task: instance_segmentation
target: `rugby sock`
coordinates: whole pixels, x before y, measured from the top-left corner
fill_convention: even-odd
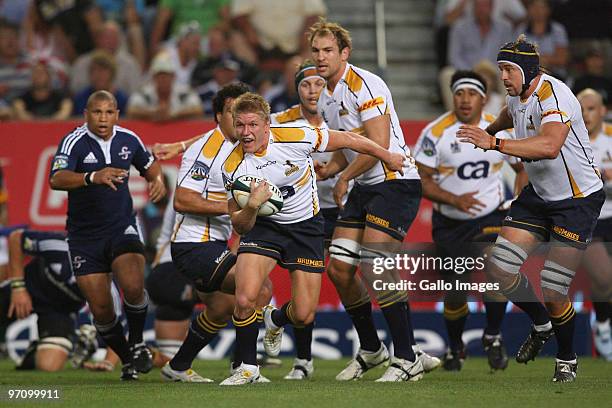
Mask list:
[[[242,363],[257,366],[257,340],[259,328],[259,324],[257,320],[257,312],[253,311],[251,315],[245,319],[240,319],[233,315],[232,319],[236,330],[236,343],[235,347],[240,350],[240,354]]]
[[[294,325],[293,327],[296,346],[296,354],[297,358],[302,359],[311,360],[312,358],[311,348],[314,323],[311,323],[305,326],[298,326]]]
[[[573,340],[575,325],[575,311],[570,301],[567,306],[561,314],[557,316],[551,315],[551,319],[558,347],[557,358],[564,361],[570,361],[576,358],[573,348]]]
[[[507,303],[508,302],[484,301],[485,306],[487,325],[484,331],[484,334],[494,336],[500,334],[501,327],[505,314]]]
[[[449,348],[453,351],[458,351],[463,349],[462,335],[469,311],[468,304],[464,303],[463,305],[455,309],[452,308],[446,305],[444,307],[444,318],[449,340]]]
[[[217,334],[223,327],[227,326],[227,323],[216,323],[208,318],[204,310],[196,318],[192,320],[187,336],[180,348],[170,363],[172,369],[180,371],[184,371],[190,368],[194,359],[201,350],[212,341]]]
[[[293,321],[292,315],[293,311],[293,305],[291,301],[286,303],[279,309],[274,310],[271,315],[272,321],[278,328],[282,327],[289,323]]]
[[[381,309],[385,318],[390,331],[394,347],[394,355],[399,358],[415,362],[416,357],[414,353],[410,339],[410,329],[408,323],[406,308],[407,308],[405,300],[382,306],[381,304]]]
[[[135,305],[129,304],[124,298],[124,309],[128,323],[129,333],[129,344],[132,345],[144,342],[143,341],[143,333],[149,301],[148,293],[145,289],[143,301],[139,304]]]
[[[599,322],[604,322],[609,319],[610,315],[611,308],[609,302],[593,302],[593,308],[595,313],[595,317],[598,323]]]
[[[548,323],[550,319],[547,311],[543,304],[539,301],[535,293],[531,284],[528,279],[523,273],[519,273],[516,277],[515,282],[508,288],[502,291],[503,294],[518,307],[528,314],[535,325],[542,325]]]
[[[131,363],[132,357],[127,340],[126,339],[123,332],[123,328],[117,316],[115,316],[114,320],[109,323],[103,324],[94,321],[94,324],[99,334],[106,344],[118,355],[121,360],[122,364]]]
[[[372,312],[372,306],[369,298],[363,303],[347,306],[345,304],[345,310],[349,315],[358,334],[361,349],[366,351],[375,352],[381,348],[381,343],[378,337],[377,331],[373,321]]]
[[[414,346],[417,344],[416,341],[414,334],[414,329],[411,318],[411,313],[410,306],[409,302],[406,302],[406,316],[407,318],[410,335],[410,341],[412,346]]]

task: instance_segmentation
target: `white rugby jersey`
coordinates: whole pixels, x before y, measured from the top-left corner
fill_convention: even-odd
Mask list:
[[[513,97],[507,96],[508,111],[513,119],[515,139],[523,139],[536,136],[543,124],[551,122],[565,123],[570,129],[567,137],[558,156],[554,159],[548,160],[525,161],[524,165],[536,193],[545,201],[555,201],[572,198],[579,198],[587,196],[601,189],[603,185],[595,169],[594,158],[586,128],[582,117],[580,104],[569,88],[564,83],[549,75],[542,74],[536,89],[525,102],[521,101],[519,96]]]
[[[300,105],[295,105],[288,109],[271,115],[271,124],[290,124],[293,126],[311,126],[307,120],[303,117]],[[333,189],[338,179],[337,175],[324,180],[316,182],[318,191],[319,204],[321,209],[334,208],[338,207],[333,198]],[[312,158],[321,163],[326,163],[331,160],[333,152],[324,152],[318,153],[312,153]],[[327,124],[323,121],[320,127],[327,128]],[[353,184],[351,179],[348,192],[350,192]],[[344,196],[344,203],[349,195]]]
[[[267,150],[261,154],[244,153],[241,144],[236,144],[233,150],[222,166],[223,175],[228,183],[243,175],[250,175],[260,177],[270,181],[282,191],[284,202],[282,210],[266,218],[282,224],[296,223],[311,218],[319,212],[316,179],[311,153],[325,151],[329,138],[329,134],[326,128],[315,128],[308,126],[271,125]],[[227,194],[228,199],[233,198],[229,190]]]
[[[482,217],[496,210],[504,200],[504,188],[501,171],[504,161],[511,163],[517,163],[518,159],[493,150],[474,149],[472,144],[459,142],[456,133],[462,124],[453,112],[447,112],[426,126],[422,132],[415,146],[415,158],[417,162],[437,170],[437,174],[434,179],[441,189],[460,195],[474,191],[479,192],[473,196],[486,205],[480,210],[475,210],[476,215],[472,215],[447,204],[433,203],[434,208],[447,217],[460,220]],[[478,125],[482,130],[495,120],[495,116],[484,112]],[[498,134],[500,138],[512,138],[511,134],[505,131]]]
[[[606,169],[612,169],[612,124],[604,123],[601,132],[597,135],[595,139],[591,139],[591,144],[594,154],[596,166],[603,172]],[[608,179],[605,184],[606,199],[600,212],[599,220],[612,217],[612,180]]]
[[[225,138],[218,126],[205,134],[188,148],[183,155],[177,181],[177,187],[187,188],[202,194],[203,198],[213,201],[226,201],[226,194],[221,169],[222,163],[232,150],[233,144]],[[225,241],[229,240],[232,229],[229,215],[213,216],[206,216],[177,213],[172,242],[192,242]]]
[[[390,132],[389,151],[410,155],[410,150],[405,141],[393,103],[390,91],[381,78],[363,69],[347,64],[346,70],[332,93],[325,87],[321,93],[318,102],[318,109],[325,121],[331,129],[351,131],[365,136],[364,121],[386,114],[390,114]],[[366,185],[374,185],[387,180],[400,179],[419,179],[417,168],[412,160],[406,160],[403,177],[399,172],[389,170],[381,160],[369,170],[355,179],[358,183]],[[359,153],[345,149],[344,153],[350,163]]]

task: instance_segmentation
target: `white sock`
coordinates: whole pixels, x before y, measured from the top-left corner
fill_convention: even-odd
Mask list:
[[[534,325],[535,331],[539,332],[548,331],[552,329],[552,324],[550,321],[545,324],[541,325]]]

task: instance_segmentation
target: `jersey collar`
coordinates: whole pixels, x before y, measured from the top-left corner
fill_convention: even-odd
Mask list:
[[[89,136],[100,143],[107,143],[111,141],[114,137],[116,134],[116,126],[113,126],[111,137],[106,141],[89,130],[88,126],[86,122],[84,125]]]

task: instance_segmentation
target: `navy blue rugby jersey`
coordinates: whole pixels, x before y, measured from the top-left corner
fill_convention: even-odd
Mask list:
[[[106,141],[92,133],[85,123],[65,136],[60,143],[52,164],[50,176],[60,170],[68,170],[79,173],[99,171],[106,167],[111,167],[129,170],[131,165],[135,166],[142,176],[155,160],[146,149],[140,138],[133,131],[114,125],[112,136]],[[121,184],[116,184],[117,192],[104,184],[94,184],[69,191],[68,213],[66,228],[70,237],[94,238],[96,236],[112,234],[115,230],[133,222],[134,216],[132,200],[128,188],[128,178]]]

